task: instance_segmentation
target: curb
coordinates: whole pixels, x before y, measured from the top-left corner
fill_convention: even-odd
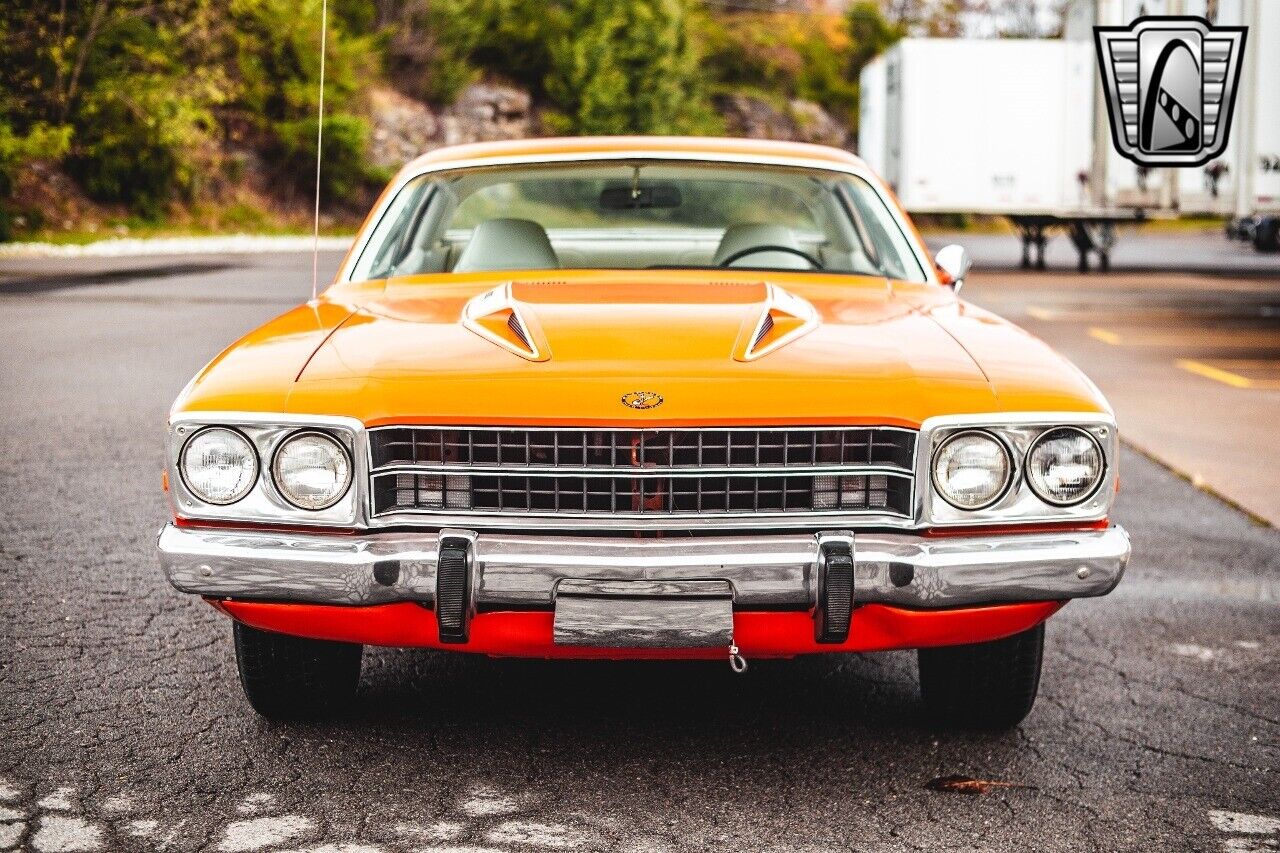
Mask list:
[[[165,255],[279,252],[311,252],[316,243],[311,235],[259,235],[237,234],[201,237],[117,238],[83,244],[59,244],[35,242],[0,243],[0,258],[135,257]],[[351,245],[355,236],[327,236],[319,238],[319,250],[324,251],[346,251]]]

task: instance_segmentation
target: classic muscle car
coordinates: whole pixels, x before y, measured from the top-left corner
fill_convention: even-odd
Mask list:
[[[166,481],[174,518],[159,534],[159,557],[170,581],[231,617],[242,685],[253,708],[267,716],[313,715],[339,706],[357,691],[363,645],[424,647],[505,657],[721,659],[741,670],[751,658],[917,648],[923,705],[944,725],[1011,727],[1030,711],[1039,685],[1045,621],[1070,599],[1106,595],[1119,581],[1130,552],[1127,534],[1108,519],[1118,485],[1116,422],[1103,396],[1081,372],[1025,331],[956,297],[969,265],[959,246],[931,255],[885,185],[854,155],[825,147],[727,139],[581,138],[462,146],[433,152],[407,165],[377,202],[330,288],[229,346],[191,381],[171,410]]]

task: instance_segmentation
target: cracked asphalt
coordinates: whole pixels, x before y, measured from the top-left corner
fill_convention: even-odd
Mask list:
[[[911,652],[756,663],[741,677],[713,663],[551,663],[384,649],[368,651],[359,704],[352,716],[323,724],[271,725],[249,711],[236,680],[228,622],[209,606],[169,589],[152,555],[155,535],[167,512],[160,488],[162,426],[168,404],[197,368],[240,333],[306,297],[310,259],[285,256],[6,262],[0,273],[0,300],[7,328],[0,347],[0,850],[302,850],[350,853],[405,851],[964,850],[1277,850],[1280,842],[1280,532],[1263,527],[1134,452],[1125,452],[1118,520],[1132,532],[1135,555],[1125,580],[1109,598],[1075,602],[1050,621],[1040,702],[1021,728],[1005,734],[938,733],[923,721]],[[926,782],[951,773],[1016,784],[976,796],[926,790]],[[1275,450],[1273,424],[1257,448]]]

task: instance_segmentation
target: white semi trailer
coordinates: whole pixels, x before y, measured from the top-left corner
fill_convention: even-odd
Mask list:
[[[1231,234],[1251,239],[1259,249],[1274,250],[1280,235],[1280,0],[1075,0],[1067,6],[1063,40],[903,39],[862,71],[859,153],[891,183],[904,205],[913,212],[997,214],[1010,219],[1023,237],[1023,266],[1043,266],[1045,240],[1053,228],[1065,229],[1077,249],[1081,270],[1087,269],[1091,255],[1106,269],[1117,223],[1189,213],[1235,216]],[[1230,143],[1221,158],[1203,168],[1141,169],[1114,150],[1101,89],[1092,26],[1127,24],[1140,15],[1199,15],[1221,25],[1247,25],[1249,31]]]
[[[1229,144],[1220,157],[1200,168],[1142,169],[1120,156],[1109,143],[1106,111],[1100,99],[1094,103],[1094,158],[1090,194],[1100,204],[1197,214],[1233,217],[1228,234],[1252,241],[1260,251],[1280,251],[1280,3],[1275,0],[1074,0],[1066,8],[1064,37],[1067,42],[1092,45],[1094,25],[1123,26],[1140,16],[1186,15],[1204,18],[1214,25],[1248,27],[1248,32]]]
[[[911,39],[901,41],[862,69],[859,154],[891,184],[904,206],[913,213],[970,213],[1005,216],[1017,227],[1023,239],[1023,265],[1043,268],[1046,237],[1053,228],[1065,228],[1079,252],[1081,269],[1087,269],[1091,252],[1105,269],[1116,223],[1141,219],[1141,212],[1097,203],[1090,193],[1093,152],[1093,99],[1097,65],[1092,45],[1064,40]]]

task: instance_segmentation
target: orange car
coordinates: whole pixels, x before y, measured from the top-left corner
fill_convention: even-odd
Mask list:
[[[1118,583],[1130,552],[1127,534],[1108,520],[1117,486],[1117,429],[1104,397],[1080,371],[1019,328],[956,298],[969,264],[958,246],[930,255],[889,192],[857,157],[819,146],[721,139],[609,138],[496,143],[443,149],[410,163],[383,193],[328,290],[234,343],[195,377],[171,410],[166,478],[175,518],[159,535],[160,560],[172,584],[231,616],[242,684],[252,706],[267,717],[312,714],[350,700],[358,684],[363,645],[417,646],[494,655],[567,658],[719,658],[742,670],[749,659],[916,648],[924,703],[945,724],[1009,727],[1029,713],[1038,688],[1045,620],[1071,598],[1105,595]]]

